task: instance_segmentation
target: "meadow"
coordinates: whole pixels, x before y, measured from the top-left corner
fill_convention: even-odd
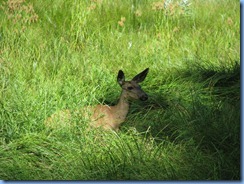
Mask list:
[[[240,2],[236,0],[147,0],[54,0],[50,1],[30,0],[2,0],[0,6],[0,180],[240,180]],[[94,129],[87,131],[82,115],[76,115],[73,120],[76,126],[53,129],[46,128],[43,123],[51,114],[63,109],[75,110],[88,105],[105,104],[116,104],[121,91],[116,79],[118,71],[122,68],[127,80],[148,67],[150,68],[147,78],[141,85],[144,91],[150,96],[146,102],[135,101],[132,103],[126,121],[122,125],[118,133]]]

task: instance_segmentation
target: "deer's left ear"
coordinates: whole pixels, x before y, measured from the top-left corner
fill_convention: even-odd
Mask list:
[[[125,80],[124,72],[121,70],[119,70],[117,78],[117,81],[120,85],[121,86],[124,84]]]
[[[142,80],[143,82],[146,77],[149,70],[149,68],[146,68],[145,70],[135,76],[132,80],[138,83],[142,82]]]

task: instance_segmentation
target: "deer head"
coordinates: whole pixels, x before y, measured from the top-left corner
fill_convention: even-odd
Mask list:
[[[144,101],[148,99],[148,95],[142,90],[139,84],[141,82],[145,79],[149,70],[149,68],[148,68],[143,71],[135,76],[131,81],[125,81],[125,76],[123,71],[121,70],[119,70],[117,80],[122,89],[122,93],[124,97],[125,98],[129,100],[134,99],[139,99],[143,101]]]

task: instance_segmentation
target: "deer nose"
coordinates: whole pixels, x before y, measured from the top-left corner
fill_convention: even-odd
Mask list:
[[[147,95],[144,95],[140,97],[140,100],[145,101],[149,98],[148,97]]]

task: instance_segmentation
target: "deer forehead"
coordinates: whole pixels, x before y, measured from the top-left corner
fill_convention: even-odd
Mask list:
[[[124,88],[131,87],[138,88],[141,86],[139,84],[134,81],[125,81],[123,85]]]

